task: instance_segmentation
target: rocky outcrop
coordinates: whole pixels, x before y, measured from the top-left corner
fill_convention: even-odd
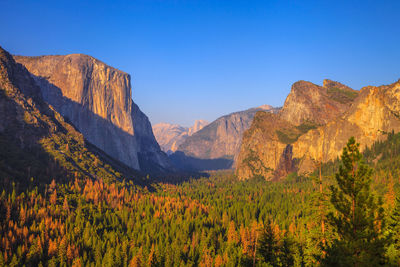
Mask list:
[[[306,173],[313,171],[318,162],[326,162],[337,158],[350,137],[354,136],[361,145],[361,150],[379,140],[385,139],[388,132],[400,130],[400,81],[392,84],[378,87],[367,86],[358,93],[344,85],[326,79],[322,87],[305,82],[299,82],[294,84],[282,110],[279,116],[282,121],[287,122],[279,125],[273,121],[277,118],[271,118],[264,115],[260,116],[264,122],[260,123],[255,119],[250,129],[245,133],[237,167],[236,172],[240,178],[245,179],[260,175],[266,178],[271,179],[278,176],[283,177],[288,174],[288,170]],[[283,164],[277,164],[274,156],[277,152]],[[277,138],[271,138],[272,133],[268,137],[267,132],[272,132],[277,133]],[[266,168],[257,168],[253,166],[263,166]]]
[[[323,126],[309,132],[299,138],[293,145],[293,156],[301,160],[299,163],[299,170],[302,174],[313,170],[313,162],[318,161],[326,162],[337,158],[350,137],[354,136],[357,141],[361,145],[360,149],[362,150],[371,145],[376,141],[386,139],[386,134],[392,131],[396,132],[400,131],[400,81],[390,85],[386,85],[378,87],[369,86],[361,89],[360,94],[346,113]]]
[[[49,183],[53,179],[68,181],[68,179],[82,177],[99,178],[108,180],[121,178],[121,174],[114,171],[110,161],[104,161],[107,157],[103,152],[93,150],[91,146],[85,142],[84,137],[57,112],[42,99],[41,92],[35,81],[25,67],[16,63],[11,55],[0,47],[0,169],[1,185],[6,187],[8,182],[14,182],[23,186],[34,183],[41,182]],[[129,168],[123,166],[123,172]],[[92,166],[97,166],[93,170]],[[134,178],[125,176],[125,178]]]
[[[324,80],[322,87],[309,82],[301,81],[294,83],[282,109],[277,115],[273,116],[261,113],[256,116],[251,127],[244,135],[240,152],[236,164],[236,173],[242,179],[247,179],[256,176],[262,176],[268,179],[278,178],[286,175],[291,172],[296,171],[299,166],[298,154],[295,145],[297,141],[311,130],[325,125],[336,118],[344,114],[351,106],[353,102],[358,96],[358,92],[340,83],[329,80]],[[301,161],[304,165],[307,161]],[[309,163],[310,166],[314,163]]]
[[[202,129],[207,125],[210,123],[204,120],[196,120],[193,126],[188,129],[188,136],[190,136]]]
[[[280,113],[281,118],[295,125],[299,125],[305,122],[312,122],[318,125],[322,125],[330,121],[347,110],[352,102],[357,97],[358,92],[340,83],[329,80],[324,80],[322,87],[306,81],[299,81],[293,84],[291,91],[286,99],[283,107]]]
[[[292,124],[280,118],[279,114],[272,114],[265,112],[258,112],[255,116],[250,129],[244,132],[241,148],[236,163],[236,175],[242,179],[246,179],[257,176],[262,176],[269,180],[275,179],[275,171],[280,163],[282,153],[288,145],[283,142],[279,131],[286,132],[291,131],[296,128]]]
[[[208,122],[204,120],[196,120],[193,126],[188,128],[189,127],[183,127],[177,124],[161,123],[155,124],[153,127],[153,131],[156,139],[159,144],[164,152],[170,154],[178,149],[179,145],[182,144],[187,137],[192,135],[206,126]]]
[[[44,99],[66,118],[84,135],[87,140],[114,158],[135,169],[144,171],[169,169],[170,165],[167,157],[160,149],[153,135],[151,125],[148,119],[131,99],[131,84],[129,75],[121,71],[111,67],[92,57],[80,54],[73,54],[64,56],[51,56],[29,57],[14,56],[15,60],[25,66],[33,76],[40,88]]]

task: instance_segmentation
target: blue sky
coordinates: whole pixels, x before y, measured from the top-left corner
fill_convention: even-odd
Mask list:
[[[247,1],[210,1],[206,0],[192,1],[145,0],[139,1],[30,1],[0,0],[0,46],[14,54],[31,55],[83,53],[88,54],[132,75],[133,99],[148,116],[152,123],[167,122],[190,126],[196,118],[211,121],[224,114],[265,104],[281,106],[290,90],[291,84],[298,80],[306,80],[319,84],[326,78],[340,81],[356,89],[369,85],[378,85],[392,83],[400,78],[400,20],[398,16],[400,1]]]

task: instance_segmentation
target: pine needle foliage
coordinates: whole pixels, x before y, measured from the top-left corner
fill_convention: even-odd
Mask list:
[[[362,155],[359,151],[359,145],[352,136],[343,150],[341,158],[341,164],[338,171],[335,175],[337,186],[331,186],[331,202],[336,211],[328,214],[328,220],[337,236],[333,243],[328,249],[324,264],[328,266],[378,266],[384,263],[384,258],[385,248],[387,241],[383,234],[384,223],[383,212],[381,205],[381,201],[376,200],[370,189],[371,181],[372,169],[363,162]]]

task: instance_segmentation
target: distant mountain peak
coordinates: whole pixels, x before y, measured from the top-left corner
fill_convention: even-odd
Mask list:
[[[274,108],[273,106],[266,104],[262,105],[257,108],[259,108],[263,110],[270,110]]]
[[[164,123],[160,123],[153,125],[153,131],[156,139],[163,151],[168,153],[176,151],[180,144],[184,142],[187,137],[192,135],[210,123],[204,120],[195,120],[193,127],[184,127],[177,124]]]

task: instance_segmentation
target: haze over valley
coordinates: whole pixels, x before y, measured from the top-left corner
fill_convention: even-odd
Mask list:
[[[283,1],[100,1],[5,1],[0,3],[0,122],[0,266],[199,266],[210,267],[233,266],[400,266],[400,49],[400,23],[397,15],[400,5],[398,1],[304,1],[295,3]]]

